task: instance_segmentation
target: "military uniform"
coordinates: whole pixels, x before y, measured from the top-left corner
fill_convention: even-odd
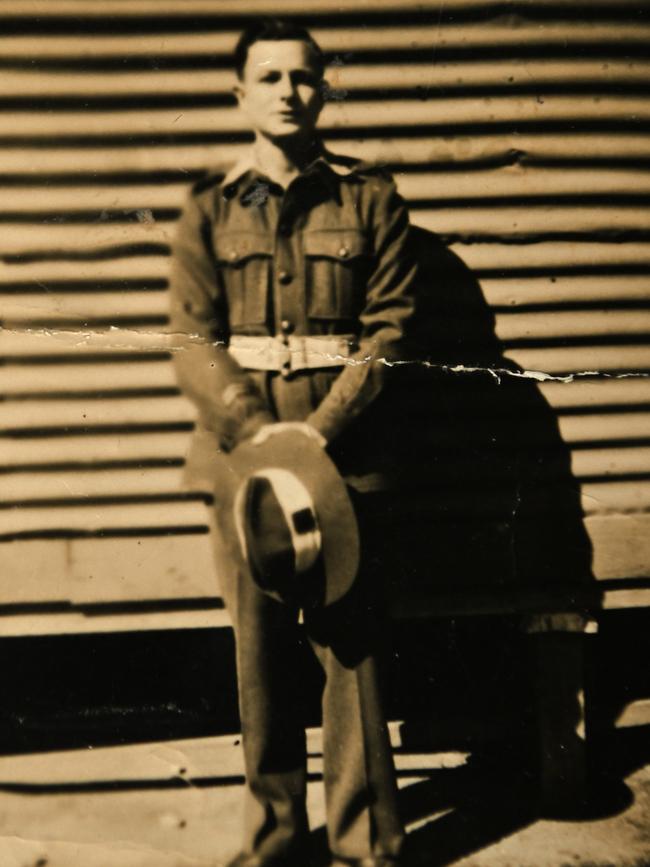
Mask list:
[[[172,325],[183,345],[176,354],[179,382],[198,407],[199,419],[187,470],[194,483],[214,490],[219,531],[215,539],[221,585],[235,628],[247,786],[244,851],[264,863],[300,851],[308,832],[305,804],[306,768],[304,732],[295,712],[297,686],[292,675],[299,612],[262,594],[253,584],[237,552],[231,517],[219,508],[218,478],[227,466],[227,451],[267,423],[305,420],[326,438],[329,452],[353,492],[362,533],[362,566],[354,590],[333,607],[304,613],[305,630],[327,676],[323,700],[324,770],[329,841],[335,857],[351,859],[396,857],[404,835],[397,815],[392,758],[377,687],[376,656],[381,630],[364,524],[364,498],[391,485],[382,444],[395,437],[398,421],[390,412],[391,364],[402,359],[415,310],[415,264],[405,206],[389,176],[358,161],[332,155],[319,147],[311,163],[284,190],[248,157],[222,179],[209,177],[195,186],[186,205],[174,245],[172,279]]]

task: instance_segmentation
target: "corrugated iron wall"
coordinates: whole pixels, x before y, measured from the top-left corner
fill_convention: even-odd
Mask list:
[[[233,99],[230,54],[239,30],[251,12],[291,13],[304,19],[329,56],[331,92],[321,123],[332,149],[386,162],[410,204],[414,223],[438,233],[478,277],[508,355],[524,368],[551,375],[539,387],[557,412],[563,437],[573,450],[573,472],[580,481],[597,576],[606,581],[650,576],[650,139],[650,6],[637,2],[483,2],[476,0],[366,2],[339,0],[335,10],[320,0],[236,3],[232,0],[56,0],[49,2],[7,0],[0,5],[0,299],[1,313],[0,492],[1,633],[130,628],[134,611],[143,625],[168,627],[222,622],[216,602],[203,502],[181,492],[182,461],[194,412],[178,391],[164,338],[169,244],[187,186],[207,170],[231,164],[247,136]]]

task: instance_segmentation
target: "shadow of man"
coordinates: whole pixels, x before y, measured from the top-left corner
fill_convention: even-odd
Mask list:
[[[537,752],[555,751],[542,774],[552,767],[554,799],[566,774],[566,804],[554,803],[550,811],[576,810],[577,787],[572,787],[570,762],[584,746],[583,626],[601,604],[591,567],[593,549],[585,528],[578,484],[572,474],[570,452],[561,435],[556,414],[539,389],[539,380],[507,357],[495,331],[495,321],[475,275],[434,234],[415,227],[413,233],[421,268],[421,295],[417,331],[412,335],[413,357],[396,372],[390,404],[401,419],[400,435],[385,443],[386,466],[393,468],[396,485],[378,510],[372,548],[395,615],[408,618],[467,613],[508,613],[520,617],[548,614],[533,641],[533,674],[543,698],[537,714],[547,717]],[[454,774],[475,790],[453,800],[455,814],[433,823],[443,837],[452,826],[464,835],[463,852],[472,850],[470,827],[475,823],[476,848],[529,822],[538,808],[530,798],[492,798],[498,788],[495,777],[483,776],[475,768]],[[405,818],[408,822],[420,813],[414,788],[402,792]],[[418,832],[430,853],[432,830]],[[429,781],[419,786],[423,795],[432,788]],[[409,719],[401,729],[408,743]],[[452,779],[445,771],[438,778]]]
[[[382,400],[390,405],[391,426],[378,422],[386,416],[386,406],[370,408],[378,417],[374,437],[381,440],[385,473],[393,476],[389,495],[377,498],[371,545],[387,586],[393,613],[434,615],[447,595],[483,602],[485,610],[523,609],[559,611],[584,613],[597,609],[599,601],[591,569],[592,547],[584,526],[579,487],[572,474],[569,449],[561,437],[555,413],[539,390],[539,381],[506,356],[495,332],[494,316],[472,271],[433,234],[415,227],[412,234],[419,254],[421,277],[420,306],[408,360],[394,369],[390,386]]]

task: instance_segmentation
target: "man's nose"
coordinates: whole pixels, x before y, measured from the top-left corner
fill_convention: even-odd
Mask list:
[[[279,87],[279,91],[281,98],[288,100],[296,96],[296,87],[290,75],[286,74],[287,75],[282,75],[278,83]]]

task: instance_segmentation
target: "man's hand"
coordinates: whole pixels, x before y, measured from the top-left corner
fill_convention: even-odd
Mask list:
[[[256,433],[251,440],[252,444],[259,445],[267,441],[271,436],[288,431],[298,431],[315,441],[323,448],[327,447],[327,442],[317,429],[305,422],[278,422],[276,423],[263,425]]]

